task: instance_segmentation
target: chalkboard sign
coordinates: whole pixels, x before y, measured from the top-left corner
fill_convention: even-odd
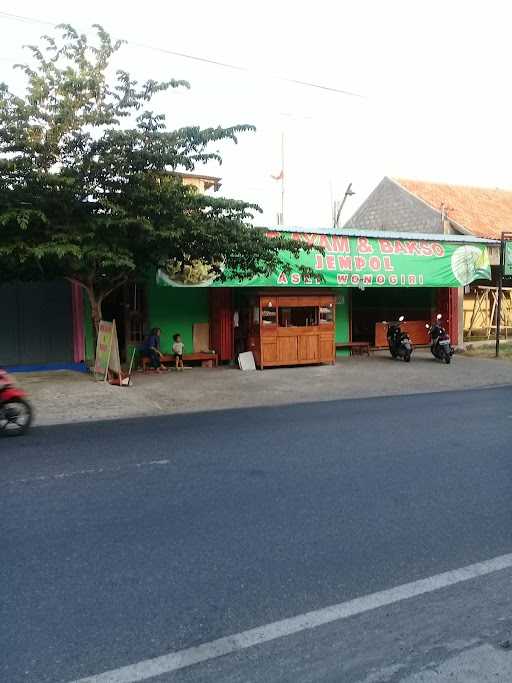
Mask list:
[[[96,378],[105,381],[108,376],[108,369],[120,376],[121,372],[120,356],[115,321],[110,322],[106,321],[100,321],[98,333],[94,374]]]

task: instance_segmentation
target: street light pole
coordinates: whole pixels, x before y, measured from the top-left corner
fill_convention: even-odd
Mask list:
[[[356,193],[352,189],[352,183],[349,183],[344,195],[343,199],[340,204],[336,213],[336,209],[334,212],[335,213],[334,228],[337,229],[339,228],[339,221],[341,212],[348,197],[353,195]]]
[[[284,129],[281,133],[281,225],[284,225],[284,217],[285,195],[285,142]]]

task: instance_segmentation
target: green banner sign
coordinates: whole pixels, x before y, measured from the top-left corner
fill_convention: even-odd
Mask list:
[[[315,251],[303,252],[298,259],[287,253],[282,254],[282,259],[290,265],[290,272],[277,272],[270,276],[257,276],[249,280],[241,281],[229,276],[221,281],[212,277],[208,267],[200,263],[182,271],[170,264],[168,268],[160,270],[157,275],[157,282],[163,286],[265,287],[461,287],[477,279],[491,279],[488,250],[485,245],[406,239],[388,239],[302,233],[289,233],[289,237],[309,245],[322,247],[325,252]],[[312,269],[313,275],[303,275],[300,271],[300,266]]]
[[[512,240],[505,241],[504,265],[504,275],[507,277],[512,277]]]

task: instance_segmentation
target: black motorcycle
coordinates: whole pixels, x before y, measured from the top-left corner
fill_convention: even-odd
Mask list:
[[[400,316],[397,322],[383,322],[388,325],[387,334],[388,345],[392,358],[401,358],[406,362],[410,362],[413,350],[413,346],[409,336],[407,333],[401,330],[401,324],[404,320],[404,316]]]
[[[442,315],[439,313],[436,317],[436,321],[433,325],[426,324],[431,341],[430,350],[434,357],[445,362],[446,364],[450,364],[454,351],[449,335],[441,323]]]

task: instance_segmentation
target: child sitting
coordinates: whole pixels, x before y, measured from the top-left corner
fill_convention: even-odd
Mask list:
[[[172,349],[175,356],[176,370],[183,370],[184,366],[183,363],[183,359],[184,345],[182,342],[181,335],[177,332],[173,337],[174,342]]]

